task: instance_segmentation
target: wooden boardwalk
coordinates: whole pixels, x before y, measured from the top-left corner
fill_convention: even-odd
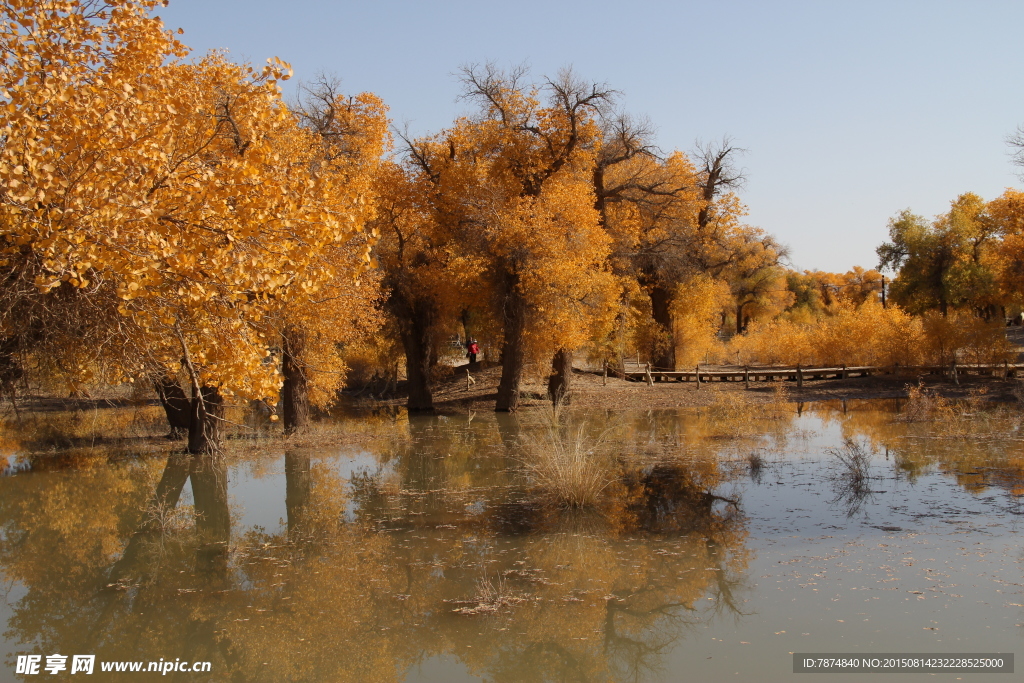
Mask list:
[[[624,375],[627,380],[653,382],[675,381],[680,382],[739,382],[794,381],[801,385],[805,381],[888,375],[910,380],[921,376],[932,375],[945,376],[954,380],[963,375],[987,376],[1005,378],[1021,376],[1024,364],[1014,363],[974,364],[902,366],[840,366],[836,367],[766,366],[716,366],[712,368],[668,371],[641,365],[626,369]]]

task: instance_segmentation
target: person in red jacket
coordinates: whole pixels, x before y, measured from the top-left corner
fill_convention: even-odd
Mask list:
[[[468,353],[469,363],[472,364],[476,363],[477,359],[477,355],[479,352],[479,348],[477,343],[475,339],[470,339],[468,346]]]

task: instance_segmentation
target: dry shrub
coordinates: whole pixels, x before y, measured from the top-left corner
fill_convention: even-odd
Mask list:
[[[167,505],[155,500],[149,500],[143,509],[143,519],[141,527],[160,532],[161,535],[168,534],[180,534],[190,532],[194,525],[195,511],[193,505]]]
[[[988,388],[980,387],[971,389],[966,399],[956,400],[945,398],[919,384],[907,386],[908,397],[903,409],[894,420],[901,422],[930,422],[936,425],[931,432],[932,436],[948,438],[1002,438],[1008,436],[1016,436],[1020,423],[1020,416],[1014,411],[1003,408],[988,409]]]

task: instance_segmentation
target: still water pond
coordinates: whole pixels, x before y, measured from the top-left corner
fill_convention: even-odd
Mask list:
[[[941,421],[901,423],[892,405],[864,403],[787,406],[778,414],[737,409],[569,414],[557,425],[534,416],[362,417],[335,441],[281,452],[281,442],[213,461],[190,462],[181,457],[84,457],[49,466],[47,457],[14,458],[0,480],[0,620],[5,658],[0,680],[35,680],[15,673],[17,655],[95,654],[97,661],[210,661],[211,674],[171,673],[163,680],[302,681],[600,681],[835,680],[833,676],[793,675],[792,652],[1015,652],[1024,634],[1024,581],[1018,532],[1024,510],[1024,454],[1019,412],[958,412]],[[551,481],[537,455],[556,449],[585,451],[600,466],[597,503],[583,510],[563,508],[541,484]],[[155,679],[157,675],[101,673],[96,680]],[[941,680],[973,680],[969,674],[943,674]],[[925,674],[906,674],[901,681],[924,680]]]

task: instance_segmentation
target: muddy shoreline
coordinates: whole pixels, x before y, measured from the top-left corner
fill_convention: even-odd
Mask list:
[[[958,384],[946,378],[931,376],[920,377],[879,375],[844,379],[804,380],[802,389],[794,382],[751,382],[748,389],[743,382],[724,381],[696,382],[663,381],[650,386],[644,381],[625,380],[595,372],[575,369],[570,404],[576,408],[606,410],[641,410],[712,406],[721,404],[726,393],[731,401],[739,400],[755,404],[775,401],[780,384],[785,387],[787,400],[794,402],[906,398],[910,387],[920,383],[936,395],[951,399],[964,399],[981,394],[985,400],[995,403],[1021,403],[1014,391],[1024,396],[1024,380],[962,375]],[[433,391],[435,411],[440,414],[465,414],[469,412],[493,411],[502,367],[496,365],[472,371],[468,380],[464,365],[436,383]],[[33,413],[137,407],[141,405],[160,405],[155,398],[142,400],[122,397],[63,398],[43,395],[26,395],[17,398],[18,412]],[[404,409],[407,397],[402,381],[394,389],[380,396],[367,389],[343,392],[340,407],[385,408]],[[551,405],[547,395],[546,380],[535,377],[525,379],[521,391],[520,410],[537,410]],[[4,401],[0,412],[13,416],[15,412],[8,401]]]

